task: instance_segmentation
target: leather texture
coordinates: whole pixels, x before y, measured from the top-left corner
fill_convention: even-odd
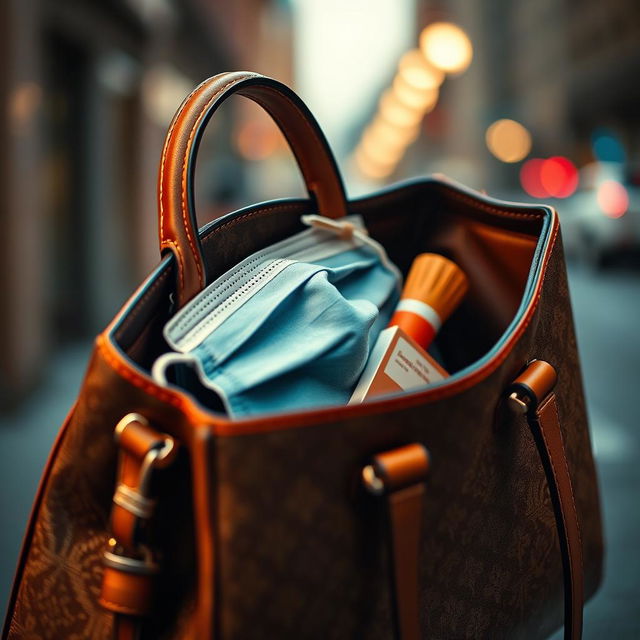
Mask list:
[[[182,444],[175,463],[158,477],[154,542],[164,566],[153,610],[143,639],[365,638],[389,640],[394,635],[393,574],[377,509],[360,488],[359,473],[375,454],[416,442],[431,451],[429,482],[423,501],[418,574],[420,631],[423,638],[544,638],[563,622],[563,573],[552,497],[527,419],[508,410],[504,398],[509,385],[533,358],[549,362],[557,372],[555,433],[562,435],[581,535],[585,596],[593,594],[601,580],[603,548],[597,482],[592,456],[557,214],[548,208],[500,203],[442,180],[418,180],[348,204],[349,212],[361,214],[372,236],[380,241],[406,274],[413,256],[426,251],[446,253],[469,275],[469,295],[439,333],[438,343],[449,370],[457,372],[442,386],[367,403],[232,422],[207,407],[193,394],[156,385],[147,372],[152,361],[166,349],[160,331],[171,313],[171,298],[184,289],[179,256],[166,259],[97,339],[82,389],[53,449],[42,480],[20,558],[3,638],[111,638],[114,618],[98,604],[117,462],[113,428],[128,412],[137,412]],[[316,211],[317,201],[268,202],[235,212],[201,230],[189,285],[198,282],[195,260],[200,256],[207,279],[216,277],[250,253],[301,229],[299,215]],[[180,203],[174,182],[172,222],[180,234]],[[169,171],[173,177],[183,169],[179,162]]]
[[[178,271],[177,297],[179,308],[200,291],[208,282],[199,243],[193,198],[193,186],[196,154],[205,126],[217,108],[231,95],[236,94],[249,98],[265,109],[279,126],[288,141],[300,167],[308,191],[323,216],[334,218],[346,215],[346,203],[342,181],[324,136],[311,113],[292,91],[277,81],[251,72],[231,72],[219,74],[201,83],[183,102],[170,125],[161,157],[158,184],[160,251],[169,250],[175,255]]]

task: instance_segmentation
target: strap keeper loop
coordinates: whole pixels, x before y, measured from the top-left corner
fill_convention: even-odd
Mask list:
[[[526,414],[535,411],[549,395],[553,390],[557,381],[557,374],[553,366],[543,360],[532,360],[525,369],[513,382],[507,390],[509,406],[517,413]]]

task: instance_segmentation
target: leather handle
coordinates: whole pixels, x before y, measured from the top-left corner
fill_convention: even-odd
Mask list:
[[[204,81],[184,101],[174,117],[167,134],[161,158],[158,183],[159,217],[159,239],[161,252],[171,251],[175,256],[178,273],[177,303],[180,308],[207,284],[207,280],[194,205],[194,173],[197,150],[207,123],[218,107],[230,96],[237,93],[251,99],[266,110],[284,134],[300,167],[309,194],[323,217],[338,218],[346,214],[346,198],[341,178],[330,148],[314,117],[296,94],[276,80],[250,72],[230,72],[217,75]]]

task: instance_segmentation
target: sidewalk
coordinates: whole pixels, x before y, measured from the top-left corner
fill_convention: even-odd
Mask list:
[[[40,387],[23,404],[17,411],[0,415],[0,511],[2,518],[0,529],[0,609],[3,618],[23,535],[42,470],[54,440],[63,421],[76,398],[87,363],[91,348],[91,344],[79,344],[62,351],[52,361]]]

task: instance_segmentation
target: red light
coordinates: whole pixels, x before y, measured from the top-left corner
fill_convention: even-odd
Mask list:
[[[541,177],[541,173],[542,167],[545,161],[541,159],[535,158],[527,161],[522,165],[520,172],[520,178],[522,186],[526,193],[535,198],[544,198],[549,195],[542,184]]]
[[[597,201],[604,214],[611,218],[621,218],[626,212],[629,205],[629,197],[626,188],[620,183],[614,180],[606,180],[598,187],[597,194]]]
[[[531,196],[537,198],[545,198],[549,197],[566,198],[574,193],[578,185],[578,172],[574,164],[565,157],[555,156],[545,160],[539,159],[532,159],[524,163],[521,169],[520,176],[521,183],[525,191]]]
[[[564,157],[559,156],[555,156],[544,161],[540,173],[540,179],[543,187],[549,196],[560,198],[566,198],[574,193],[578,185],[578,173],[576,168],[570,160]]]

